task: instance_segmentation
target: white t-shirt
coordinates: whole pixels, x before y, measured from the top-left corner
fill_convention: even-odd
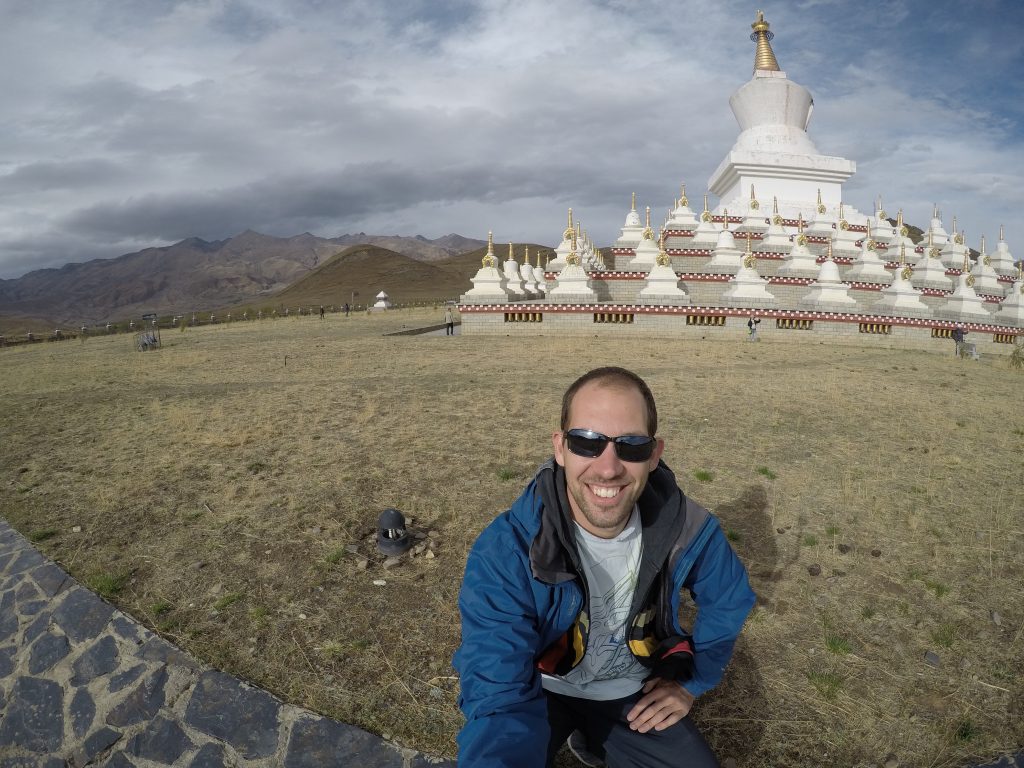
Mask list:
[[[562,677],[542,675],[542,688],[564,695],[595,700],[608,700],[626,697],[640,689],[649,673],[633,656],[628,647],[626,622],[637,582],[639,565],[642,552],[642,536],[638,508],[634,508],[629,520],[620,534],[612,539],[599,538],[575,524],[575,536],[585,577],[590,590],[590,629],[585,656],[578,666]]]

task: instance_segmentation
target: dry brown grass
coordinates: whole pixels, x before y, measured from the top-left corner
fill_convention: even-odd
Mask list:
[[[547,457],[563,387],[591,365],[621,363],[646,376],[658,399],[668,462],[689,494],[718,512],[761,596],[723,686],[698,704],[698,716],[721,757],[733,756],[741,766],[860,765],[897,753],[904,765],[951,766],[1024,743],[1024,572],[1021,376],[1002,360],[977,363],[924,353],[781,345],[628,339],[381,337],[384,331],[439,321],[440,309],[374,315],[313,317],[164,332],[164,350],[138,354],[127,335],[0,350],[0,512],[81,580],[114,585],[118,605],[202,658],[301,704],[429,751],[452,754],[460,721],[450,659],[458,641],[457,593],[466,552],[477,533],[516,497],[535,466]],[[382,507],[394,505],[413,518],[416,530],[437,531],[436,559],[418,557],[387,573],[367,538]],[[942,657],[938,669],[924,663],[929,649]]]

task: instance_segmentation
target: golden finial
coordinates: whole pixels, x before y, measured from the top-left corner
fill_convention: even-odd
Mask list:
[[[724,208],[723,215],[724,213],[723,220],[723,231],[728,230],[729,221],[729,217],[728,210]]]
[[[578,243],[576,230],[573,230],[571,237],[571,249],[569,254],[566,259],[567,265],[579,265],[580,261],[577,251],[577,245]]]
[[[488,233],[488,242],[487,251],[482,260],[482,267],[494,267],[495,259],[493,249],[493,234],[490,230]]]
[[[769,30],[770,25],[764,18],[763,12],[759,10],[756,21],[751,24],[752,31],[750,38],[756,45],[754,70],[781,71],[773,51],[770,43],[774,36]]]
[[[688,206],[688,200],[686,196],[685,189],[685,182],[681,186],[681,197],[679,202],[681,207],[685,207]]]
[[[803,246],[807,244],[808,240],[804,232],[804,221],[802,216],[802,212],[799,212],[797,226],[798,229],[797,244]]]
[[[509,248],[508,261],[515,261],[514,256],[514,251],[513,244],[510,240],[509,244]]]
[[[850,226],[844,215],[844,203],[840,200],[839,209],[839,228],[845,231],[849,230]]]
[[[563,233],[563,240],[570,240],[574,229],[573,222],[573,212],[571,206],[568,210],[568,220],[567,227]]]
[[[826,208],[823,203],[820,188],[817,188],[817,205],[816,209],[817,213],[822,214],[826,213]]]
[[[878,220],[883,220],[887,219],[887,215],[882,205],[882,197],[880,194],[877,199],[877,203],[876,214]]]
[[[749,206],[751,210],[759,210],[759,203],[755,196],[755,189],[753,184],[751,184],[750,191],[750,201]]]
[[[636,194],[634,191],[632,194],[631,210],[634,211],[636,210]]]
[[[701,215],[701,220],[707,222],[711,222],[711,215],[708,206],[708,195],[706,192],[704,195],[704,207],[703,211]]]
[[[987,254],[986,249],[986,239],[984,234],[981,239],[981,248],[980,252],[979,259],[983,264],[987,266],[991,264],[991,257]]]
[[[752,241],[752,233],[748,231],[746,234],[746,252],[743,261],[743,267],[750,269],[754,268],[755,260],[751,245]]]
[[[773,196],[773,216],[772,220],[773,224],[778,225],[782,225],[783,219],[779,213],[778,208],[777,196]]]
[[[1017,280],[1024,280],[1024,260],[1018,263],[1018,275]],[[1022,292],[1024,292],[1024,287],[1022,287]]]
[[[964,262],[962,269],[963,272],[969,272],[970,268],[969,251],[965,251]]]
[[[954,215],[953,220],[953,226],[954,242],[959,245],[963,245],[965,242],[965,233],[961,231],[958,234],[956,227],[956,218]]]
[[[529,247],[528,245],[524,245],[524,263],[525,265],[529,265]]]
[[[900,264],[906,264],[905,245],[904,243],[901,243],[900,248]]]
[[[542,268],[541,257],[541,252],[542,251],[538,250],[536,256],[536,266],[538,269]]]
[[[665,232],[663,228],[659,234],[659,252],[656,258],[656,264],[660,266],[670,266],[670,258],[665,250],[664,241],[665,243]]]
[[[833,260],[833,242],[832,238],[829,238],[827,246],[827,260]]]
[[[930,228],[928,231],[928,244],[926,250],[926,252],[930,258],[940,258],[940,249],[934,245],[934,237],[933,232]]]
[[[654,233],[652,228],[650,224],[650,206],[646,206],[646,225],[644,231],[643,229],[642,238],[646,240],[654,240]]]
[[[898,209],[897,222],[897,230],[900,236],[904,237],[908,236],[909,232],[907,228],[904,224],[902,208]]]
[[[908,280],[911,278],[913,270],[906,262],[905,249],[905,244],[901,242],[900,253],[900,263],[902,266],[901,275],[904,280]]]

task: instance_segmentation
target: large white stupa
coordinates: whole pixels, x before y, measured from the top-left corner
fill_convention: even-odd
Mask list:
[[[603,253],[593,247],[571,210],[554,260],[532,273],[539,287],[517,293],[520,273],[511,253],[501,272],[485,259],[462,303],[463,334],[630,333],[699,338],[745,338],[749,314],[756,309],[762,341],[836,342],[947,350],[956,327],[967,330],[980,353],[1007,353],[1024,340],[1024,282],[1001,232],[997,254],[973,260],[954,216],[951,235],[946,233],[937,205],[923,242],[914,243],[901,217],[891,220],[877,197],[870,216],[859,212],[843,196],[843,185],[857,170],[853,161],[820,153],[807,131],[814,103],[808,88],[789,80],[772,51],[769,24],[760,12],[751,27],[756,46],[753,76],[733,93],[729,102],[740,128],[739,136],[709,180],[702,211],[695,216],[683,188],[656,240],[648,206],[642,222],[635,194],[618,239]],[[713,209],[708,194],[719,197]]]

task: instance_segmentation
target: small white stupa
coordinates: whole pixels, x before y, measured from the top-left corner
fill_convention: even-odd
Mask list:
[[[1024,327],[1024,262],[1021,262],[1018,268],[1016,279],[1006,297],[993,317],[993,322],[1016,327]]]
[[[773,199],[773,211],[768,228],[761,241],[759,250],[763,252],[782,253],[787,252],[791,245],[790,237],[782,225],[783,219],[778,210],[778,199],[776,195]]]
[[[984,302],[977,294],[974,288],[975,280],[974,276],[969,272],[968,257],[965,256],[965,263],[958,279],[957,287],[946,303],[934,312],[938,317],[948,319],[981,322],[987,322],[991,320],[991,314],[985,307]]]
[[[392,308],[392,304],[387,293],[382,290],[375,296],[376,300],[370,309],[375,311],[380,310],[386,310]]]
[[[870,306],[869,311],[894,315],[927,316],[930,312],[929,306],[922,301],[920,291],[914,288],[910,281],[912,274],[912,269],[906,262],[905,248],[900,256],[900,262],[891,285],[881,291],[881,298],[874,304]]]
[[[704,199],[704,207],[697,228],[694,232],[693,238],[690,247],[699,250],[710,249],[714,248],[718,240],[719,232],[718,228],[714,225],[711,212],[708,206],[708,196],[705,192]]]
[[[514,252],[513,243],[509,241],[509,249],[508,256],[503,266],[503,270],[506,281],[506,289],[511,300],[519,300],[527,298],[527,294],[523,280],[520,274],[520,266],[516,261],[514,257]]]
[[[861,249],[857,243],[861,239],[858,231],[850,229],[850,224],[845,217],[844,204],[840,201],[839,214],[833,242],[833,252],[836,257],[856,258],[860,253]]]
[[[635,256],[627,263],[626,270],[636,272],[648,272],[654,267],[659,252],[659,248],[655,241],[654,232],[650,224],[650,207],[646,206],[646,225],[642,232],[641,240],[635,249]]]
[[[897,224],[895,230],[894,238],[889,247],[889,251],[895,254],[900,254],[904,249],[908,259],[915,258],[916,250],[916,246],[909,236],[909,230],[904,222],[902,209],[899,209],[897,217]]]
[[[968,249],[965,245],[965,238],[963,233],[957,231],[957,219],[954,215],[952,222],[952,232],[947,242],[940,252],[940,258],[944,266],[948,269],[958,269],[963,262],[964,255],[968,253]]]
[[[547,289],[547,283],[544,266],[542,264],[542,255],[539,249],[536,255],[536,264],[533,271],[537,293],[542,298]]]
[[[833,259],[832,244],[829,240],[826,260],[822,263],[817,280],[810,285],[811,290],[799,301],[800,306],[825,311],[851,311],[857,308],[857,301],[849,295],[849,286],[841,280],[838,267]]]
[[[664,248],[664,230],[659,240],[660,244],[659,252],[654,266],[650,271],[647,277],[646,283],[639,293],[639,302],[645,304],[689,305],[690,301],[688,296],[680,286],[679,278],[672,268],[670,258]]]
[[[985,237],[982,235],[979,256],[970,271],[975,278],[974,290],[979,294],[995,296],[1002,298],[1005,294],[1005,287],[999,282],[997,274],[991,266],[991,258],[986,251]]]
[[[538,293],[537,283],[535,278],[533,268],[529,260],[529,246],[524,244],[524,262],[520,267],[519,274],[528,297],[536,297]]]
[[[620,235],[612,247],[619,248],[634,248],[639,244],[643,230],[643,226],[638,212],[636,208],[636,193],[633,191],[631,208],[626,217],[625,222],[620,231]]]
[[[835,216],[822,201],[821,190],[818,189],[814,214],[806,230],[808,235],[819,237],[827,237],[831,239],[837,224],[837,220]]]
[[[495,267],[496,261],[493,249],[493,234],[489,231],[487,251],[482,260],[482,267],[471,280],[474,287],[461,296],[460,301],[467,304],[482,303],[505,303],[510,299],[505,287],[505,275]]]
[[[718,236],[711,260],[703,266],[703,272],[710,273],[733,273],[742,266],[743,254],[736,246],[734,238],[729,228],[729,215],[727,209],[724,213],[723,227]]]
[[[804,232],[802,215],[798,220],[798,234],[794,237],[792,246],[782,265],[776,272],[776,276],[800,278],[816,278],[819,273],[817,258],[807,247],[808,240]]]
[[[937,204],[933,206],[933,215],[931,219],[929,227],[925,234],[924,238],[926,241],[930,234],[932,243],[941,250],[945,246],[949,239],[948,233],[944,230]]]
[[[940,290],[947,292],[953,289],[953,282],[946,274],[946,269],[940,259],[940,249],[931,242],[933,235],[929,229],[929,239],[920,258],[915,263],[913,268],[912,283],[915,288],[922,289],[926,288]]]
[[[869,232],[869,236],[876,246],[880,246],[887,247],[895,238],[895,234],[893,226],[887,219],[887,215],[881,204],[881,199],[880,195],[876,205],[875,215],[868,220]],[[887,260],[895,261],[898,260],[898,249],[894,252],[888,252],[892,255],[887,256]]]
[[[746,253],[737,272],[722,295],[723,299],[738,306],[757,307],[770,307],[776,304],[775,296],[767,290],[768,281],[760,277],[756,270],[756,259],[751,250],[751,239],[748,233]]]
[[[698,221],[696,216],[693,211],[689,208],[689,202],[685,192],[685,184],[681,184],[681,195],[666,224],[666,228],[676,230],[688,231],[692,232],[696,230],[698,226]]]
[[[568,224],[562,234],[562,240],[555,250],[555,258],[549,262],[548,266],[549,270],[554,271],[560,270],[565,266],[567,256],[572,250],[572,241],[576,231],[573,222],[573,211],[571,207],[568,210]]]
[[[885,267],[885,263],[877,255],[874,249],[874,243],[866,233],[861,240],[861,247],[858,256],[851,267],[845,273],[845,279],[850,282],[857,282],[888,285],[893,281],[893,274]]]
[[[547,291],[547,298],[553,302],[564,303],[592,303],[596,301],[597,297],[587,274],[580,264],[580,258],[577,252],[577,232],[573,230],[570,254],[566,258],[566,264],[559,272],[556,285]]]
[[[1015,277],[1017,273],[1014,263],[1014,260],[1004,239],[1004,227],[1000,224],[999,237],[995,253],[991,256],[991,266],[998,275],[1004,277]]]
[[[769,225],[759,202],[756,197],[754,185],[750,184],[750,198],[743,216],[742,220],[736,228],[736,231],[742,234],[749,233],[764,233],[769,229]]]

